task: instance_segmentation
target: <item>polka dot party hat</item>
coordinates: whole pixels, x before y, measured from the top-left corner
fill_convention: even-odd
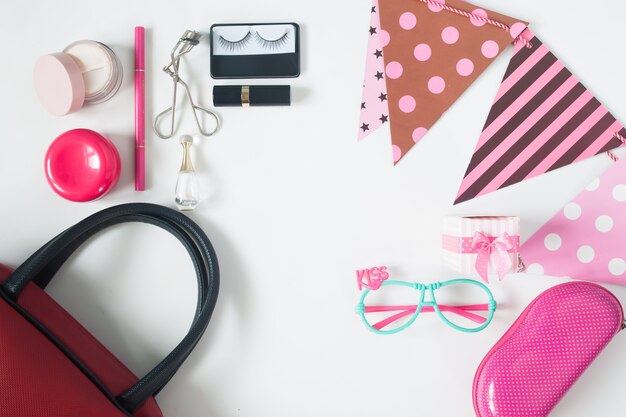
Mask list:
[[[526,29],[526,22],[483,9],[461,0],[374,0],[371,10],[371,18],[359,132],[360,139],[388,122],[391,132],[393,162],[397,163],[428,131],[443,114],[508,45]]]
[[[585,190],[560,211],[521,247],[522,258],[528,268],[528,272],[555,276],[626,285],[626,210],[626,157],[623,157],[602,175],[587,186]]]

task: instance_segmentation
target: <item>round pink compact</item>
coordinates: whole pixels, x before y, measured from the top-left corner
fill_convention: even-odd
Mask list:
[[[66,132],[57,137],[48,148],[45,158],[45,174],[48,182],[53,190],[62,197],[70,201],[83,202],[94,200],[102,197],[114,187],[120,177],[121,165],[119,154],[113,143],[95,131],[84,129],[75,129]]]

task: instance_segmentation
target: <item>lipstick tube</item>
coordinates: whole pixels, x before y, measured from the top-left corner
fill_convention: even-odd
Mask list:
[[[290,85],[229,85],[225,86],[214,86],[213,91],[213,104],[217,107],[233,106],[238,107],[265,106],[288,106],[291,104],[290,89]]]

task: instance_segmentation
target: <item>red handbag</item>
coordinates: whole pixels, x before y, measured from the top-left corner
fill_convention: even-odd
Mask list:
[[[132,203],[113,207],[94,214],[58,235],[34,254],[14,271],[0,264],[0,417],[163,417],[154,397],[170,380],[198,342],[209,322],[217,299],[219,284],[219,270],[216,256],[208,237],[193,221],[178,212],[154,204]],[[43,291],[61,266],[79,246],[96,233],[110,226],[125,222],[144,222],[163,228],[177,237],[186,248],[194,264],[198,282],[198,301],[194,319],[188,333],[169,355],[144,377],[139,379],[66,311]]]

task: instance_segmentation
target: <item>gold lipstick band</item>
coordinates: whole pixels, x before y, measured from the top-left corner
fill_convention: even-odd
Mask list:
[[[241,101],[242,107],[249,107],[250,105],[250,86],[246,85],[242,85],[241,90]]]

